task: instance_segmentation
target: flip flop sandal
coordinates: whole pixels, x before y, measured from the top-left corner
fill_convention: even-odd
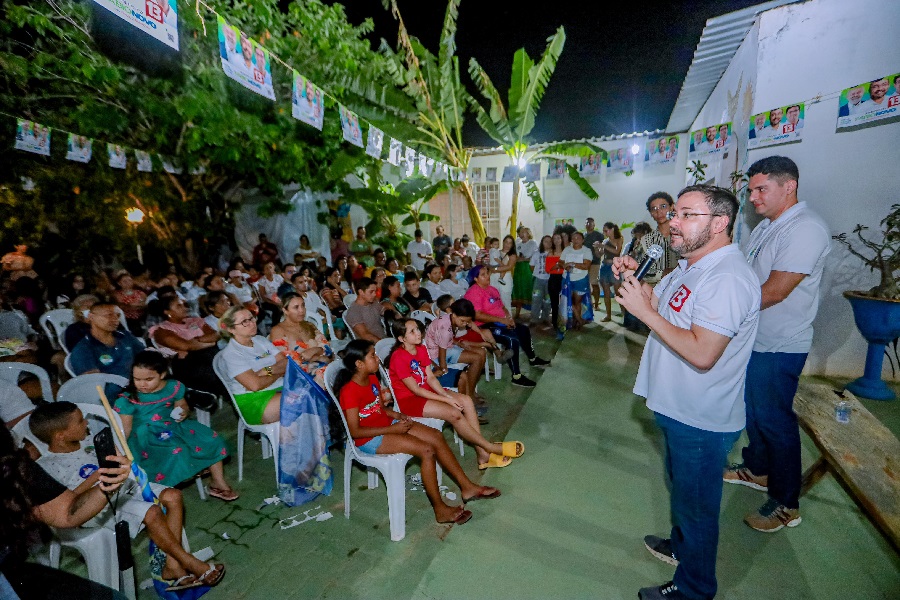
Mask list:
[[[166,592],[174,592],[198,587],[203,584],[200,583],[200,579],[191,574],[187,574],[173,581],[170,586],[166,588]]]
[[[464,497],[462,499],[465,504],[472,501],[480,500],[497,498],[501,495],[501,491],[495,488],[485,487],[482,492],[473,496],[468,498]],[[485,493],[487,489],[492,491]]]
[[[199,585],[213,587],[220,583],[224,576],[225,572],[225,567],[223,563],[216,564],[208,563],[209,569],[197,580]]]
[[[454,518],[448,521],[440,521],[437,523],[444,524],[452,524],[461,525],[467,522],[472,518],[473,514],[470,510],[462,509]]]
[[[227,490],[219,488],[209,487],[207,491],[209,495],[218,499],[222,500],[226,502],[232,502],[236,500],[240,497],[234,490]]]
[[[502,442],[502,455],[513,458],[521,457],[524,453],[525,447],[523,443],[519,441],[508,441],[506,442]]]
[[[477,468],[480,470],[484,470],[490,468],[500,468],[508,466],[513,461],[509,457],[491,453],[490,454],[488,461],[484,463],[480,463]]]

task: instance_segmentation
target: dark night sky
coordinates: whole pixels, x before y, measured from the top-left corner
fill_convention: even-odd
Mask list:
[[[543,101],[532,136],[534,142],[553,141],[665,128],[707,19],[757,4],[760,0],[708,0],[656,2],[598,2],[584,1],[512,2],[508,0],[464,0],[460,6],[457,35],[462,81],[475,93],[468,72],[468,60],[474,55],[506,99],[513,53],[523,45],[535,61],[543,52],[546,40],[560,24],[566,28],[566,45]],[[446,3],[434,0],[399,0],[399,7],[410,33],[419,39],[436,54]],[[383,38],[396,45],[396,23],[378,0],[341,0],[350,21],[355,24],[370,16],[374,21],[373,45]],[[466,143],[476,146],[495,145],[478,127],[473,118],[467,118]]]

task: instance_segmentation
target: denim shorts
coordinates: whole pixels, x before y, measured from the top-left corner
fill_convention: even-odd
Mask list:
[[[377,454],[377,451],[383,441],[383,435],[378,436],[374,437],[364,444],[357,447],[357,450],[369,454]]]
[[[458,381],[463,371],[455,368],[449,368],[448,372],[437,378],[442,387],[447,388],[453,388],[458,387]],[[448,357],[448,364],[450,361]]]

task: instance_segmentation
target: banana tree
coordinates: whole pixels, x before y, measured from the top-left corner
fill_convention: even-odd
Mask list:
[[[460,82],[459,60],[456,54],[455,37],[460,0],[449,0],[441,32],[438,55],[429,52],[419,40],[409,34],[395,0],[383,0],[384,7],[390,11],[398,23],[397,51],[382,40],[380,50],[387,59],[387,72],[397,86],[415,102],[417,114],[415,120],[419,136],[408,142],[451,166],[467,173],[471,151],[463,145],[462,133],[465,112],[471,97]],[[475,202],[473,191],[468,181],[451,181],[448,176],[448,185],[457,188],[465,198],[473,230],[473,237],[480,245],[486,235],[483,222]]]
[[[518,218],[519,194],[527,163],[555,156],[562,157],[578,157],[604,153],[602,148],[586,142],[566,142],[550,145],[529,155],[529,136],[535,124],[540,104],[565,44],[565,32],[563,27],[559,27],[555,34],[548,39],[546,49],[536,64],[523,47],[514,54],[510,88],[505,105],[493,82],[475,58],[470,59],[469,72],[482,96],[489,102],[487,109],[473,97],[469,97],[470,106],[480,127],[503,148],[513,165],[519,168],[513,183],[511,218],[509,222],[511,235],[515,235]],[[595,200],[600,196],[579,173],[575,166],[567,164],[568,175],[590,199]],[[531,181],[525,181],[526,192],[533,202],[536,211],[540,212],[545,206],[537,185]]]

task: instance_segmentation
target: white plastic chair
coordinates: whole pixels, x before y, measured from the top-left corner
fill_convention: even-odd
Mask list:
[[[73,378],[77,376],[71,363],[71,354],[67,354],[64,360],[64,367],[67,372]]]
[[[354,302],[355,302],[357,298],[357,294],[348,293],[348,294],[344,296],[343,301],[344,305],[349,309]]]
[[[379,370],[383,379],[391,391],[392,397],[396,399],[396,395],[389,374],[389,366],[384,362],[389,355],[391,350],[396,342],[394,338],[387,338],[375,343],[375,349],[376,355],[379,359]],[[419,417],[413,417],[414,420],[432,428],[442,431],[445,421],[437,418]],[[464,456],[464,443],[453,428],[454,442],[459,446],[460,456]]]
[[[92,373],[73,377],[60,387],[57,394],[57,401],[65,401],[69,402],[102,405],[96,390],[96,385],[104,386],[108,383],[124,388],[129,383],[127,378],[112,374],[98,373]],[[115,398],[110,398],[110,403],[114,402]]]
[[[425,311],[419,310],[415,310],[410,314],[410,318],[417,320],[427,326],[436,318],[434,314]]]
[[[327,391],[336,405],[345,429],[346,435],[344,469],[344,492],[345,518],[350,519],[350,480],[353,460],[368,468],[368,489],[374,489],[379,485],[375,469],[382,474],[387,490],[391,541],[401,541],[405,536],[405,469],[412,456],[408,454],[370,454],[359,451],[354,442],[339,402],[333,388],[338,373],[344,366],[339,362],[335,362],[327,367],[324,375]]]
[[[38,378],[41,387],[43,400],[47,402],[53,402],[54,398],[48,374],[42,367],[30,363],[12,362],[0,363],[0,378],[14,385],[18,385],[19,379],[22,373],[29,373],[34,375]]]
[[[238,462],[239,476],[238,481],[242,480],[243,472],[244,437],[247,431],[261,434],[263,459],[269,458],[270,452],[274,459],[276,487],[278,483],[279,449],[280,423],[251,425],[247,423],[228,385],[229,379],[225,370],[224,358],[220,352],[215,357],[213,361],[214,370],[226,389],[239,418],[237,435],[238,447]]]
[[[60,564],[61,552],[63,546],[77,550],[85,560],[88,572],[88,579],[116,590],[120,591],[120,576],[114,531],[106,527],[82,528],[78,527],[70,529],[53,529],[54,536],[49,545],[49,566],[58,569]]]
[[[42,314],[39,318],[39,323],[46,335],[55,350],[63,349],[67,351],[64,341],[64,332],[67,327],[74,322],[74,314],[72,309],[55,309]]]

